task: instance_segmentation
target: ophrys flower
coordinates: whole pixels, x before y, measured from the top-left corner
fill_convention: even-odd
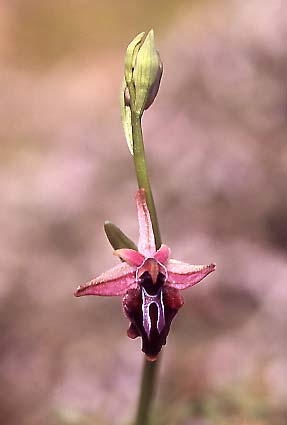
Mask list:
[[[170,248],[164,244],[156,251],[155,240],[144,189],[139,189],[136,194],[136,198],[139,226],[139,234],[138,251],[130,248],[119,249],[114,252],[123,262],[85,284],[80,285],[75,292],[76,296],[92,295],[107,296],[123,296],[123,310],[131,323],[127,332],[130,338],[142,337],[142,350],[150,360],[155,360],[166,340],[172,320],[183,303],[180,290],[188,288],[199,282],[211,272],[215,270],[215,264],[205,265],[191,265],[170,258]]]

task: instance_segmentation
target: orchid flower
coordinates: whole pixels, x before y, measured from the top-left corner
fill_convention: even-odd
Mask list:
[[[162,347],[166,342],[172,320],[184,303],[179,290],[188,288],[199,282],[210,273],[215,270],[215,264],[205,265],[190,265],[170,258],[170,248],[164,244],[156,251],[155,239],[151,219],[146,200],[145,189],[139,189],[136,194],[136,199],[139,227],[139,235],[138,250],[126,248],[114,250],[114,254],[122,260],[122,262],[89,282],[78,286],[74,296],[96,295],[103,296],[123,296],[123,309],[130,323],[127,333],[131,339],[141,336],[142,340],[142,350],[149,360],[155,360]]]

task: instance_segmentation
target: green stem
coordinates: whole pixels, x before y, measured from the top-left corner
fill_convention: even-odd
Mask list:
[[[132,132],[133,138],[134,164],[138,183],[138,187],[145,189],[148,208],[150,213],[155,239],[157,250],[161,245],[161,237],[155,206],[148,174],[146,162],[145,155],[141,122],[141,116],[135,112],[131,111]]]
[[[132,106],[131,111],[132,132],[133,138],[134,164],[139,188],[143,188],[145,189],[148,208],[150,213],[155,239],[157,250],[161,245],[161,236],[154,202],[146,164],[141,121],[141,117],[138,113],[134,112]],[[152,362],[148,361],[145,357],[143,368],[140,392],[136,417],[134,425],[147,425],[148,423],[152,403],[155,389],[159,360]]]
[[[140,396],[139,398],[137,414],[135,422],[135,425],[144,425],[148,424],[148,423],[155,387],[157,375],[159,360],[154,361],[156,362],[151,362],[146,359],[144,361],[141,382]]]

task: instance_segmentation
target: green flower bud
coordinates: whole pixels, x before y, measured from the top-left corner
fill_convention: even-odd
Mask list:
[[[131,84],[133,77],[133,72],[135,65],[137,55],[140,47],[143,41],[145,35],[144,31],[136,36],[128,46],[127,48],[125,60],[125,80],[127,84]]]
[[[155,80],[153,84],[151,85],[148,96],[145,103],[145,107],[144,109],[146,110],[151,106],[154,101],[154,100],[157,95],[160,85],[162,75],[163,71],[163,65],[160,59],[158,51],[157,53],[159,58],[159,65]]]
[[[143,32],[137,35],[128,46],[125,59],[125,76],[122,84],[120,101],[122,122],[126,139],[130,151],[133,156],[133,144],[131,118],[132,111],[141,116],[145,110],[149,108],[153,102],[158,92],[162,75],[163,69],[159,54],[155,47],[153,29],[147,35]]]
[[[155,48],[154,37],[154,33],[152,29],[146,37],[143,43],[139,48],[135,57],[135,63],[132,76],[135,89],[135,111],[141,115],[145,109],[146,109],[151,105],[155,98],[158,91],[162,73],[162,64],[158,53]]]

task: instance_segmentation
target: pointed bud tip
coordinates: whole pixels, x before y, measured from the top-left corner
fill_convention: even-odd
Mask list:
[[[151,29],[150,30],[147,35],[146,38],[149,37],[152,39],[154,39],[154,32],[153,28]]]

